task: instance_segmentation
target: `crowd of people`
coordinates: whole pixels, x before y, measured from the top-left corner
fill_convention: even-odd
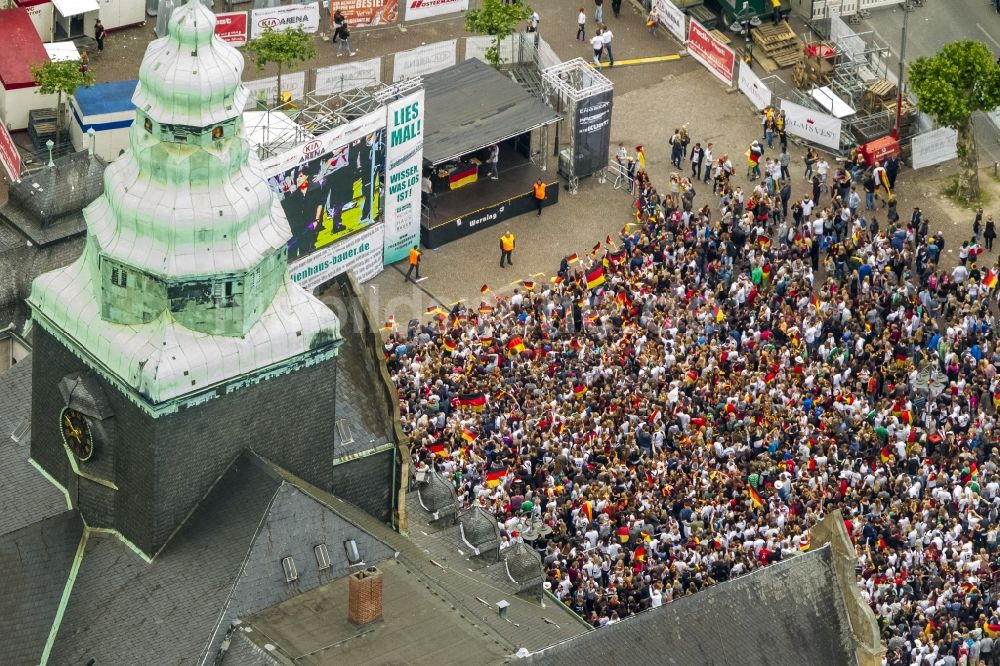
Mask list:
[[[674,153],[668,191],[659,194],[642,168],[631,164],[635,204],[624,228],[585,254],[565,257],[555,278],[497,295],[387,336],[385,348],[417,469],[433,466],[453,481],[463,507],[479,503],[495,512],[506,546],[521,538],[526,526],[545,524],[552,532],[531,540],[544,560],[547,587],[591,625],[602,626],[808,550],[810,525],[839,508],[858,554],[858,586],[878,617],[890,664],[1000,664],[1000,618],[992,589],[997,557],[1000,476],[996,412],[1000,396],[993,302],[998,270],[973,233],[956,253],[955,267],[944,268],[945,239],[917,208],[907,221],[896,214],[895,173],[851,157],[819,172],[819,155],[809,152],[805,172],[790,173],[785,148],[770,148],[767,133],[756,145],[764,167],[743,192],[729,158],[698,143],[700,168],[688,177],[679,169],[693,147]]]

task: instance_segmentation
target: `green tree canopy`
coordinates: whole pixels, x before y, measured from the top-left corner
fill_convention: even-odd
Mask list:
[[[940,125],[954,128],[958,133],[957,149],[961,166],[958,182],[958,196],[968,201],[978,201],[980,197],[978,177],[978,160],[974,133],[973,114],[977,111],[990,111],[1000,106],[1000,70],[991,51],[981,42],[965,40],[947,44],[935,56],[917,58],[910,66],[909,73],[910,86],[917,97],[920,110],[930,116]]]
[[[502,61],[499,50],[500,42],[514,33],[518,23],[531,17],[532,9],[518,0],[508,4],[500,0],[483,0],[480,7],[469,11],[466,16],[466,28],[471,32],[493,36],[493,42],[485,54],[488,63],[495,67],[499,66]]]
[[[245,46],[246,51],[250,54],[259,71],[269,64],[273,63],[277,65],[277,82],[279,99],[281,94],[281,75],[284,67],[299,62],[304,62],[316,56],[315,42],[312,35],[305,33],[300,26],[299,28],[277,32],[269,28],[259,37],[248,42]]]
[[[94,84],[95,80],[92,74],[81,70],[79,61],[61,60],[46,62],[39,66],[32,66],[32,76],[37,86],[37,93],[46,95],[57,94],[57,105],[55,149],[58,150],[62,131],[62,120],[65,102],[80,87],[88,87]]]

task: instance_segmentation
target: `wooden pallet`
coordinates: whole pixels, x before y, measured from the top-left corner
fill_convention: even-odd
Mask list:
[[[756,45],[766,48],[771,45],[776,45],[793,39],[797,40],[797,36],[786,21],[782,21],[778,26],[768,23],[762,25],[751,29],[751,34]]]
[[[874,97],[880,99],[888,99],[896,96],[896,86],[886,79],[876,79],[868,84],[866,88],[866,93],[870,93]]]
[[[791,66],[801,61],[803,57],[803,45],[801,41],[785,20],[778,25],[765,24],[751,30],[752,37],[755,45],[764,52],[764,54],[780,68]]]
[[[709,32],[715,39],[722,43],[727,45],[731,43],[731,39],[719,30],[718,29],[714,29]]]

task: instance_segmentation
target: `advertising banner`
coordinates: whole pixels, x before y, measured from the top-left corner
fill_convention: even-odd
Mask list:
[[[420,187],[422,164],[424,91],[420,90],[389,104],[387,108],[387,128],[388,144],[386,152],[386,177],[387,187],[385,215],[384,264],[394,263],[406,257],[410,248],[419,242],[421,211]]]
[[[723,44],[714,37],[697,21],[692,19],[690,23],[687,42],[687,48],[692,57],[703,65],[714,75],[728,85],[732,84],[735,65],[735,54],[733,50]]]
[[[839,150],[842,124],[841,120],[831,115],[804,107],[781,99],[781,109],[786,113],[786,132],[835,151]]]
[[[319,28],[319,2],[312,2],[308,4],[298,4],[251,10],[251,39],[259,38],[268,28],[277,31],[282,31],[301,27],[306,33],[316,33]]]
[[[289,265],[289,274],[293,281],[308,290],[312,290],[327,281],[352,269],[359,284],[371,279],[383,270],[382,256],[383,252],[383,225],[375,225],[367,229],[331,245]]]
[[[469,0],[406,0],[406,7],[404,15],[404,21],[412,21],[447,14],[466,11],[469,5]]]
[[[398,0],[330,0],[329,10],[331,15],[336,11],[341,11],[351,29],[358,27],[366,27],[396,24],[398,16]]]
[[[316,81],[315,86],[315,93],[321,95],[328,95],[350,90],[367,87],[379,83],[381,79],[381,57],[326,67],[315,70]]]
[[[456,64],[456,50],[457,40],[453,39],[424,45],[412,50],[398,52],[394,55],[393,72],[393,83],[406,78],[411,78],[432,73]]]
[[[609,158],[609,153],[613,99],[613,90],[608,90],[578,101],[575,123],[575,142],[574,169],[576,177],[584,177],[590,175],[607,166]]]
[[[516,33],[502,40],[499,45],[499,53],[502,63],[512,63],[521,62],[525,56],[530,57],[530,53],[535,50],[528,41],[529,48],[522,48],[522,40],[525,35],[521,33]],[[464,60],[479,58],[483,63],[487,62],[485,55],[487,50],[493,44],[493,36],[474,36],[465,38]]]
[[[270,78],[242,82],[252,92],[248,98],[246,110],[254,108],[260,100],[267,105],[275,104],[278,98],[277,77],[268,77]],[[283,74],[281,83],[284,92],[290,92],[293,99],[302,99],[305,94],[305,71]]]
[[[0,160],[11,182],[20,182],[20,174],[22,162],[20,154],[14,143],[5,123],[0,122]]]
[[[686,43],[687,35],[685,17],[684,13],[669,0],[655,0],[653,5],[658,19],[663,26],[682,44]]]
[[[912,168],[917,169],[947,161],[957,157],[957,131],[951,128],[943,127],[915,136],[912,140]]]
[[[286,215],[293,236],[288,245],[288,257],[292,260],[305,256],[330,245],[346,236],[369,227],[380,217],[384,185],[385,157],[385,110],[380,109],[291,149],[264,163],[264,172]]]
[[[771,105],[772,93],[746,62],[741,61],[739,71],[738,86],[740,91],[746,95],[758,110],[762,110]]]
[[[245,45],[248,40],[248,17],[247,12],[231,12],[229,13],[221,13],[216,15],[217,20],[215,28],[215,34],[228,43],[234,46],[240,46]]]

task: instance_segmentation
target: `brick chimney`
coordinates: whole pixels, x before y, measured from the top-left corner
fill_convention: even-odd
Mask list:
[[[380,620],[382,616],[382,572],[375,567],[370,567],[364,570],[353,573],[349,577],[349,595],[348,618],[353,624],[361,626]]]

